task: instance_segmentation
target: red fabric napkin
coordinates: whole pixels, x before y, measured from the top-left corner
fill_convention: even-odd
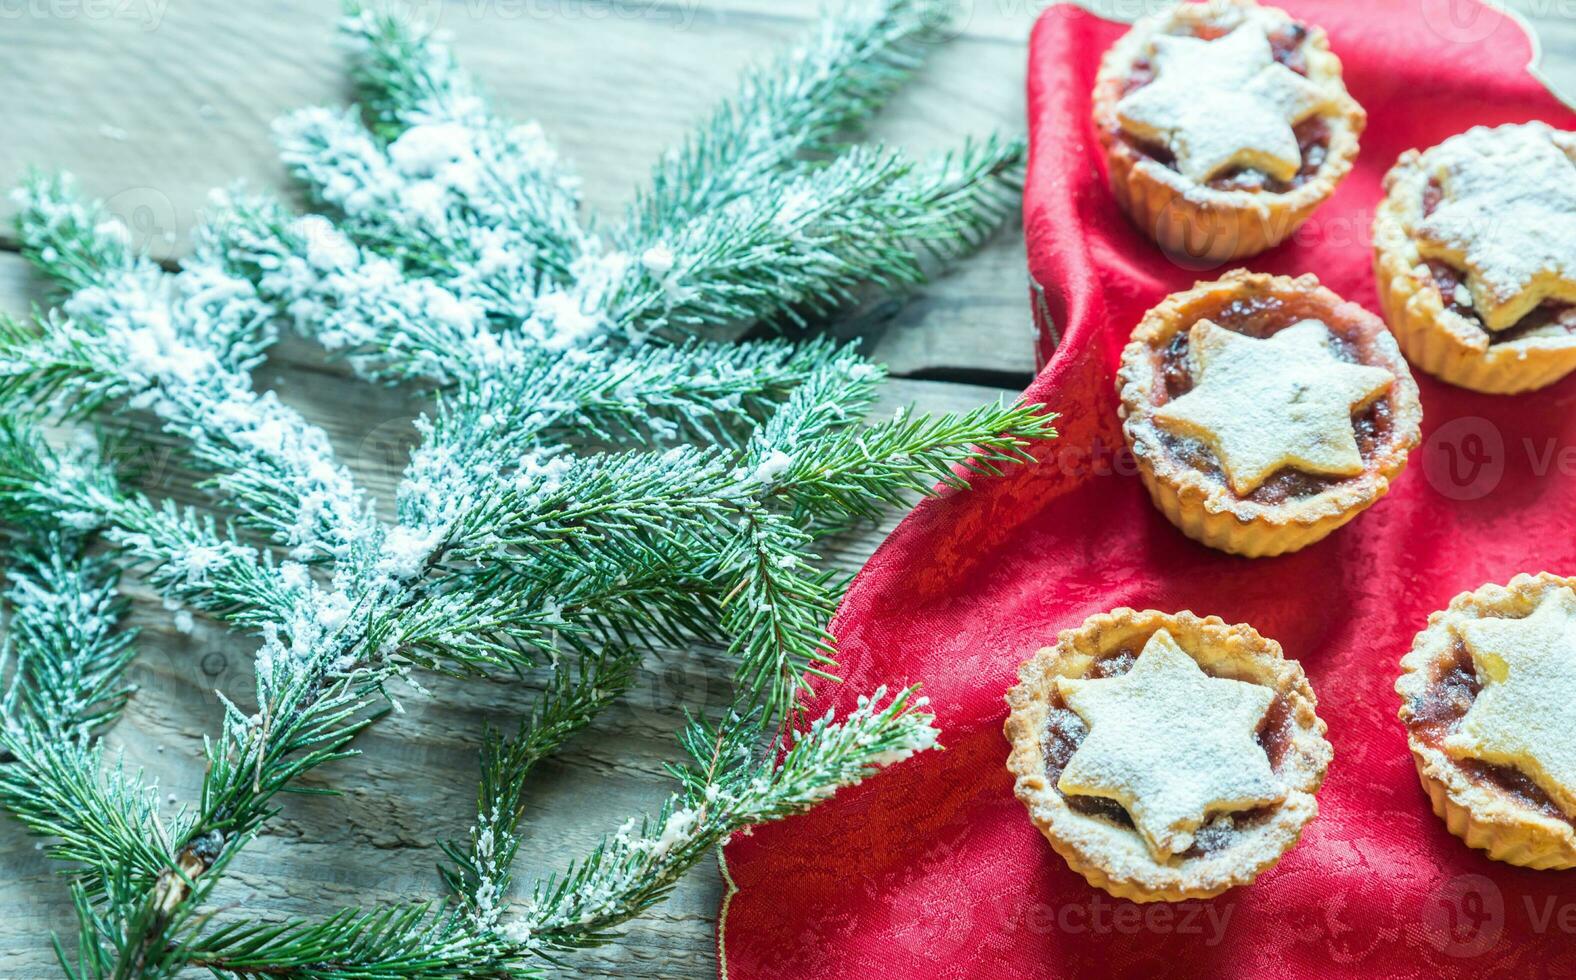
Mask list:
[[[812,708],[846,710],[859,691],[921,682],[935,707],[947,751],[923,754],[800,817],[735,838],[724,851],[732,885],[718,933],[725,978],[1209,976],[1523,976],[1576,974],[1576,873],[1522,871],[1487,860],[1447,832],[1422,795],[1397,717],[1396,664],[1429,614],[1460,592],[1528,570],[1576,571],[1576,379],[1521,397],[1478,396],[1421,376],[1425,441],[1387,499],[1320,544],[1284,557],[1244,561],[1188,541],[1152,507],[1122,450],[1111,377],[1120,348],[1141,313],[1167,293],[1216,274],[1173,265],[1125,221],[1105,186],[1088,120],[1088,99],[1100,55],[1126,27],[1059,5],[1045,12],[1033,33],[1028,77],[1032,156],[1024,215],[1045,367],[1026,394],[1061,411],[1061,438],[1038,449],[1041,464],[919,506],[871,558],[834,621],[846,684],[823,686]],[[1277,638],[1310,674],[1336,752],[1315,819],[1296,848],[1255,883],[1207,902],[1142,906],[1111,899],[1070,871],[1029,822],[1004,768],[1003,697],[1024,658],[1091,614],[1123,605],[1216,614]],[[1570,130],[1576,121],[1526,70],[1534,47],[1516,22],[1471,0],[1286,0],[1292,14],[1325,27],[1369,120],[1355,172],[1290,243],[1245,264],[1261,271],[1316,274],[1334,290],[1377,311],[1368,230],[1384,172],[1404,148],[1430,146],[1473,125],[1541,119]]]

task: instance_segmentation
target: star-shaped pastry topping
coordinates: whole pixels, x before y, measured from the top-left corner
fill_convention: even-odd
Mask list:
[[[1417,241],[1420,254],[1465,270],[1477,313],[1490,330],[1508,329],[1547,299],[1576,302],[1576,164],[1554,140],[1555,131],[1543,123],[1468,131],[1429,151],[1442,196],[1434,211],[1418,224]]]
[[[1277,802],[1285,798],[1285,789],[1273,774],[1267,754],[1254,735],[1275,696],[1271,688],[1232,679],[1210,677],[1163,628],[1152,635],[1127,674],[1101,679],[1057,679],[1062,700],[1089,726],[1089,732],[1072,756],[1057,783],[1061,792],[1114,799],[1124,807],[1158,860],[1189,849],[1199,828],[1211,816]]]
[[[1201,183],[1234,166],[1253,168],[1285,181],[1294,176],[1302,164],[1301,151],[1293,126],[1332,102],[1329,91],[1277,62],[1263,27],[1247,22],[1217,40],[1165,35],[1155,37],[1150,58],[1155,74],[1153,81],[1122,98],[1115,109],[1122,127],[1136,137],[1166,146],[1173,155],[1178,172]]]
[[[1471,621],[1459,626],[1460,636],[1471,654],[1481,689],[1457,728],[1442,744],[1454,757],[1468,757],[1516,768],[1542,788],[1563,811],[1576,817],[1576,593],[1563,586],[1546,594],[1532,614],[1520,619],[1487,618]]]
[[[1155,410],[1155,422],[1174,433],[1197,439],[1212,448],[1233,491],[1245,497],[1283,466],[1321,475],[1346,476],[1361,472],[1364,465],[1354,433],[1352,415],[1387,390],[1396,378],[1388,369],[1342,361],[1331,350],[1329,329],[1318,320],[1302,320],[1265,339],[1252,338],[1221,327],[1206,319],[1198,321],[1190,330],[1189,361],[1194,388]]]

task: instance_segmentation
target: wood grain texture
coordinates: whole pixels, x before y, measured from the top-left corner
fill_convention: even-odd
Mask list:
[[[267,132],[271,119],[302,104],[345,101],[342,59],[332,44],[333,2],[278,0],[264,4],[191,0],[39,0],[0,6],[0,181],[9,187],[29,165],[75,170],[90,193],[106,197],[157,255],[177,257],[210,189],[240,181],[289,193]],[[658,152],[681,136],[744,66],[790,42],[814,16],[816,0],[417,0],[413,9],[454,34],[456,48],[509,115],[539,120],[583,175],[589,209],[614,215]],[[363,756],[314,773],[314,784],[355,788],[338,798],[286,798],[284,814],[235,867],[220,899],[265,914],[321,913],[337,905],[438,894],[434,839],[464,834],[474,792],[476,746],[484,722],[508,723],[532,701],[532,683],[439,681],[360,739]],[[730,667],[717,649],[663,650],[648,660],[635,691],[540,772],[530,796],[520,879],[557,867],[632,814],[654,807],[668,790],[659,765],[678,756],[671,737],[681,722],[678,705],[719,706],[727,701]],[[1028,381],[1033,362],[1021,240],[1014,226],[919,297],[870,310],[836,330],[861,336],[903,378],[888,386],[885,411],[902,402],[935,409],[964,408],[1006,393],[1001,389],[919,379],[978,380],[1015,388]],[[140,603],[137,618],[144,630],[134,706],[107,739],[131,767],[146,767],[176,799],[192,799],[201,773],[201,736],[216,729],[221,712],[213,690],[247,690],[251,645],[203,624],[190,636],[174,633],[155,603]],[[1033,0],[962,0],[968,12],[956,37],[882,117],[874,134],[920,154],[951,145],[967,133],[1022,129],[1025,38],[1042,4]],[[357,477],[386,501],[420,406],[402,393],[362,386],[300,341],[285,342],[260,377],[326,427]],[[715,870],[704,866],[618,945],[573,959],[582,976],[701,977],[713,975],[712,927],[720,891]],[[0,975],[19,980],[56,976],[46,936],[75,931],[64,890],[30,840],[8,820],[0,824]],[[1565,92],[1576,92],[1576,21],[1569,7],[1523,0],[1544,41],[1546,74]],[[43,297],[16,255],[0,250],[0,309],[21,313]],[[898,517],[829,545],[827,560],[851,570],[860,566]],[[147,480],[185,495],[165,452],[155,451]],[[1153,7],[1151,0],[1105,0],[1106,10],[1130,16]]]

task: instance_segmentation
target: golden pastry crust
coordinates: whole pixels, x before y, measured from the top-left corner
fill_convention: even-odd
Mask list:
[[[1535,334],[1519,339],[1496,343],[1481,321],[1464,315],[1447,303],[1419,250],[1414,231],[1424,216],[1424,195],[1430,181],[1430,156],[1438,147],[1425,152],[1406,150],[1384,178],[1385,196],[1377,208],[1373,228],[1375,278],[1383,314],[1407,359],[1420,369],[1449,383],[1487,394],[1515,394],[1548,386],[1576,369],[1576,331],[1560,335]],[[1568,151],[1576,160],[1576,134],[1557,134],[1568,143]]]
[[[1169,296],[1142,318],[1124,351],[1116,379],[1125,438],[1136,459],[1139,474],[1157,507],[1188,536],[1215,548],[1250,558],[1292,552],[1322,539],[1384,496],[1420,439],[1421,407],[1415,382],[1396,344],[1377,317],[1321,286],[1312,274],[1290,279],[1235,270],[1218,279]],[[1336,334],[1353,341],[1362,354],[1361,363],[1383,367],[1396,377],[1388,392],[1380,397],[1388,419],[1387,433],[1365,456],[1363,472],[1336,481],[1320,492],[1267,503],[1239,497],[1220,476],[1204,472],[1169,449],[1153,415],[1166,398],[1163,359],[1170,340],[1202,318],[1214,316],[1234,300],[1275,301],[1285,306],[1285,326],[1305,316],[1320,319]]]
[[[1343,85],[1340,59],[1330,51],[1325,31],[1310,25],[1298,48],[1306,65],[1306,78],[1328,89],[1333,105],[1318,114],[1329,131],[1324,159],[1308,180],[1284,192],[1220,189],[1196,182],[1142,151],[1123,133],[1116,107],[1127,91],[1128,82],[1156,35],[1229,30],[1250,19],[1262,23],[1268,31],[1298,26],[1286,12],[1244,0],[1209,0],[1203,3],[1180,3],[1164,12],[1140,19],[1103,57],[1093,91],[1093,124],[1106,156],[1108,181],[1118,202],[1134,223],[1168,253],[1202,263],[1217,264],[1256,254],[1283,242],[1331,195],[1353,167],[1367,115]]]
[[[1334,752],[1324,735],[1327,726],[1316,714],[1317,700],[1299,663],[1285,658],[1279,645],[1245,624],[1227,625],[1219,617],[1120,608],[1091,617],[1078,627],[1061,632],[1055,645],[1041,650],[1020,668],[1020,682],[1006,694],[1010,712],[1003,729],[1012,749],[1007,764],[1015,779],[1015,793],[1053,848],[1091,884],[1117,897],[1137,902],[1199,900],[1251,882],[1297,843],[1303,828],[1317,813],[1316,794]],[[1272,768],[1287,790],[1285,798],[1253,822],[1233,829],[1229,844],[1194,855],[1186,853],[1157,861],[1136,831],[1099,814],[1074,809],[1048,776],[1047,735],[1050,717],[1060,702],[1055,679],[1084,677],[1102,657],[1120,650],[1136,650],[1162,628],[1210,674],[1271,687],[1285,711],[1274,738],[1283,739]]]
[[[1400,719],[1407,728],[1409,745],[1419,777],[1435,811],[1452,833],[1495,860],[1536,869],[1566,869],[1576,867],[1576,815],[1561,815],[1551,801],[1535,806],[1524,787],[1513,792],[1490,778],[1491,767],[1466,765],[1443,750],[1430,702],[1438,694],[1441,676],[1458,662],[1458,628],[1462,623],[1486,617],[1517,618],[1530,614],[1550,589],[1576,588],[1576,579],[1541,573],[1516,575],[1507,585],[1488,584],[1454,597],[1445,609],[1434,612],[1400,663],[1402,671],[1394,687],[1401,698]]]

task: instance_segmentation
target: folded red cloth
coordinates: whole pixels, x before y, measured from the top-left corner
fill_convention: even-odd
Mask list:
[[[845,684],[822,686],[811,708],[844,710],[873,687],[922,683],[937,713],[947,751],[925,753],[801,816],[733,839],[724,853],[732,887],[718,932],[725,978],[1156,976],[1564,976],[1576,971],[1576,877],[1515,869],[1471,851],[1432,814],[1413,770],[1393,688],[1398,661],[1429,616],[1457,593],[1525,571],[1576,571],[1576,378],[1528,396],[1479,396],[1421,376],[1425,441],[1388,498],[1322,543],[1290,556],[1249,561],[1214,552],[1186,539],[1152,507],[1123,452],[1111,378],[1120,348],[1139,316],[1164,295],[1215,273],[1173,265],[1124,219],[1105,185],[1087,113],[1099,56],[1126,27],[1062,5],[1042,15],[1030,44],[1029,97],[1032,155],[1024,215],[1045,367],[1026,394],[1062,413],[1062,438],[1037,449],[1040,464],[918,506],[869,561],[834,621]],[[1023,659],[1093,613],[1124,605],[1215,614],[1277,639],[1309,672],[1336,756],[1302,843],[1255,883],[1207,902],[1141,906],[1109,898],[1071,872],[1031,825],[1004,768],[1003,697]],[[1405,148],[1430,146],[1473,125],[1540,119],[1574,129],[1576,120],[1527,70],[1535,47],[1513,19],[1470,0],[1291,0],[1279,6],[1327,29],[1352,93],[1370,114],[1355,172],[1290,243],[1245,264],[1271,273],[1315,273],[1336,292],[1377,310],[1368,233],[1383,174]]]

